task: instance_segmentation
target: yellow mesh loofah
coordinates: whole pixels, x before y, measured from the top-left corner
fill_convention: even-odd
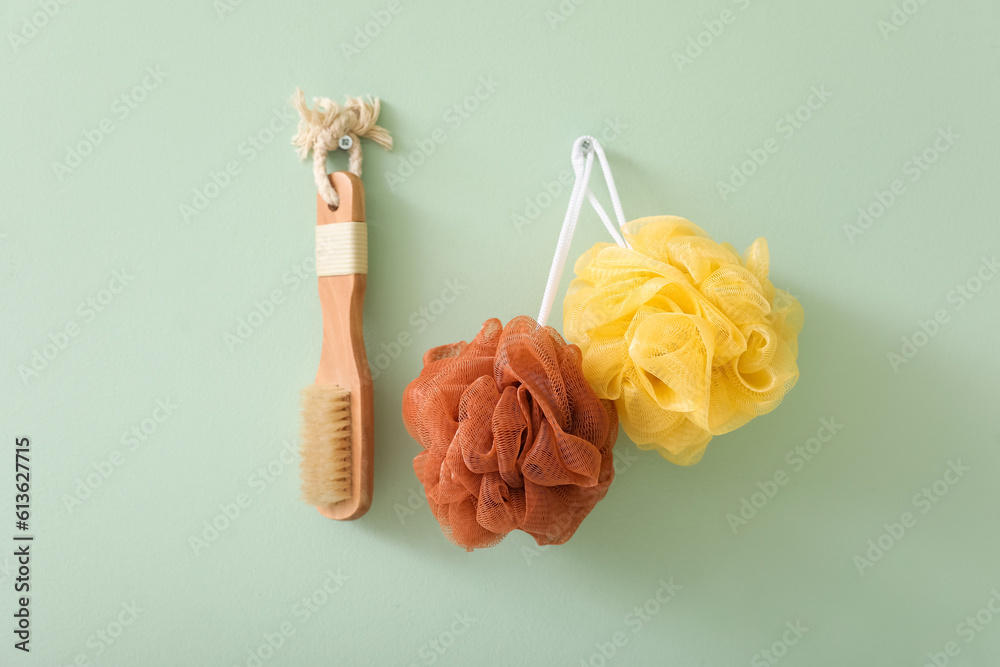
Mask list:
[[[599,242],[575,263],[576,279],[571,283],[564,304],[564,336],[583,350],[583,371],[600,398],[614,400],[625,430],[641,449],[656,449],[667,460],[682,465],[697,464],[712,436],[725,434],[774,409],[798,380],[797,339],[805,315],[797,299],[770,284],[767,242],[759,237],[740,259],[732,245],[715,243],[703,230],[687,220],[671,215],[632,220],[621,229],[632,249]]]

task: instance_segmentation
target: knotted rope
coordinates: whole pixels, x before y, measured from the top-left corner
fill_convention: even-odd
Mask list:
[[[305,159],[311,150],[313,154],[313,170],[316,184],[321,197],[332,207],[339,207],[339,198],[329,181],[326,170],[326,158],[329,151],[339,148],[347,150],[349,158],[349,170],[360,177],[362,164],[361,137],[368,138],[387,150],[392,148],[392,137],[386,129],[376,124],[380,110],[379,98],[348,97],[342,106],[328,98],[314,98],[315,107],[311,110],[306,103],[303,91],[297,88],[291,102],[300,114],[298,132],[292,140],[301,159]]]

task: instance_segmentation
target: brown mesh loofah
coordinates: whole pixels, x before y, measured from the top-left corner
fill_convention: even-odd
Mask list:
[[[539,545],[565,543],[607,490],[614,477],[612,451],[617,435],[617,414],[611,401],[599,399],[583,375],[579,348],[567,344],[552,327],[540,327],[532,318],[521,315],[502,327],[498,319],[489,319],[474,340],[434,348],[425,353],[423,370],[403,394],[403,419],[410,434],[425,448],[414,460],[414,470],[425,487],[428,503],[448,538],[468,550],[495,545],[509,532],[518,528],[532,535]]]

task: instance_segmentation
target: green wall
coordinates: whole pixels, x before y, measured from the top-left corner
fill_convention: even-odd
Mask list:
[[[2,13],[0,301],[3,305],[0,428],[7,453],[0,500],[0,610],[14,627],[14,438],[31,438],[31,653],[16,651],[11,630],[0,653],[3,665],[718,665],[994,665],[1000,657],[1000,521],[998,382],[998,194],[1000,15],[996,2],[611,2],[607,0],[471,2],[74,2],[10,0]],[[741,249],[762,235],[770,242],[773,282],[800,298],[807,315],[800,343],[801,380],[777,411],[712,442],[701,464],[681,469],[619,437],[617,481],[568,545],[539,549],[521,532],[489,550],[468,554],[443,538],[410,465],[419,448],[402,427],[399,398],[429,346],[473,338],[485,318],[536,314],[568,196],[570,144],[585,132],[604,138],[627,215],[680,214]],[[313,248],[315,186],[289,144],[296,122],[288,101],[296,85],[311,96],[378,95],[397,148],[391,153],[365,145],[371,264],[365,326],[369,355],[378,361],[375,504],[362,521],[335,525],[297,500],[298,390],[313,380],[321,335],[315,280],[306,275]],[[574,258],[607,233],[586,210],[570,255]]]

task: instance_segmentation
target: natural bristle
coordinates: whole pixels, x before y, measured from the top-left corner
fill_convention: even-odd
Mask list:
[[[301,391],[302,405],[302,424],[300,454],[300,466],[303,500],[311,505],[318,506],[330,505],[349,499],[352,494],[352,478],[351,421],[350,417],[351,397],[349,391],[337,385],[312,385]]]

